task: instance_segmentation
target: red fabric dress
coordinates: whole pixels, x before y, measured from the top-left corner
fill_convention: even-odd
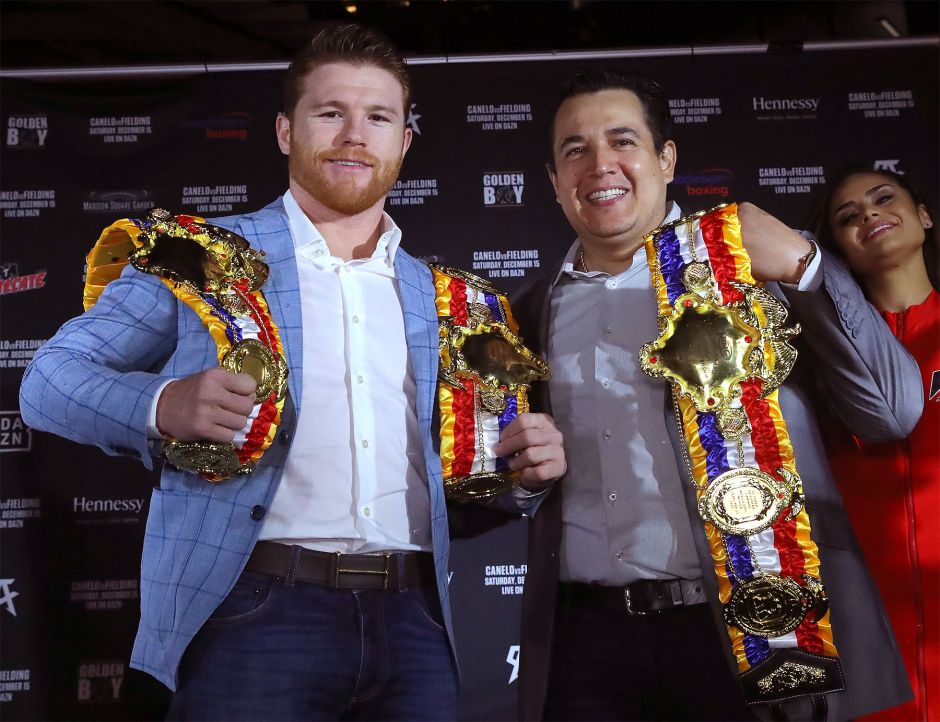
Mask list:
[[[881,312],[892,331],[919,363],[924,387],[925,404],[923,416],[910,436],[900,442],[872,444],[844,432],[827,434],[830,465],[843,493],[846,507],[866,557],[883,596],[916,699],[906,704],[864,718],[868,720],[897,720],[940,721],[940,294],[934,289],[924,302],[899,313]]]

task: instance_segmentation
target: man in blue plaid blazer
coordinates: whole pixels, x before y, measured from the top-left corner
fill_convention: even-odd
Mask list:
[[[448,524],[433,418],[438,362],[438,333],[434,286],[429,268],[397,247],[401,233],[382,209],[412,135],[405,125],[409,86],[403,62],[382,36],[355,25],[326,27],[294,60],[285,83],[285,114],[277,119],[278,144],[289,157],[290,191],[260,211],[211,221],[249,240],[271,269],[262,290],[283,343],[288,369],[288,396],[276,438],[252,474],[215,484],[166,464],[151,501],[141,569],[141,622],[130,662],[176,691],[169,715],[174,719],[454,719],[456,671],[448,594]],[[136,457],[150,469],[163,437],[231,443],[256,403],[254,379],[219,369],[216,344],[193,309],[179,301],[159,278],[128,266],[87,313],[70,321],[36,354],[21,387],[21,411],[29,426],[99,447],[108,454]],[[549,417],[527,413],[505,431],[496,453],[510,457],[530,493],[545,488],[565,470],[560,437]],[[381,389],[362,392],[363,382],[376,378]]]

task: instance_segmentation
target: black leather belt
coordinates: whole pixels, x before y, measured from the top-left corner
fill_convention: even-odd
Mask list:
[[[640,580],[623,587],[613,587],[579,583],[559,584],[559,605],[571,607],[587,607],[617,611],[622,611],[629,615],[642,615],[663,612],[680,607],[706,602],[703,580],[677,580]]]
[[[244,570],[264,574],[283,579],[288,586],[299,581],[340,589],[400,591],[436,583],[433,556],[430,552],[405,552],[372,554],[351,554],[331,553],[309,550],[295,545],[291,546],[267,541],[261,541],[256,544]]]

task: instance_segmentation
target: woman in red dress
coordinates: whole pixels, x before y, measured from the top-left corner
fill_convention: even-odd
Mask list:
[[[824,249],[842,258],[855,274],[871,303],[878,309],[895,335],[916,359],[921,370],[925,402],[922,418],[910,436],[898,442],[871,445],[834,426],[828,440],[830,463],[845,499],[845,504],[886,605],[916,697],[909,703],[865,718],[875,720],[940,720],[940,295],[937,291],[932,232],[933,222],[924,201],[901,175],[857,167],[844,171],[831,186],[818,212],[817,237]]]

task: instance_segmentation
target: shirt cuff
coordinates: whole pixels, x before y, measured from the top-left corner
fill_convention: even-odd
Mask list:
[[[164,389],[171,383],[178,379],[170,379],[161,384],[157,389],[154,395],[149,412],[146,432],[148,439],[155,440],[163,440],[163,436],[157,427],[157,408],[160,397]]]
[[[813,258],[806,268],[798,284],[794,284],[783,282],[779,284],[790,289],[794,289],[798,291],[816,291],[822,284],[824,274],[818,271],[822,260],[823,252],[819,246],[812,238],[808,238],[808,240],[816,246],[816,252]]]
[[[512,491],[513,497],[520,509],[527,509],[536,503],[536,501],[548,493],[551,487],[536,491],[529,491],[520,486],[515,486]]]

